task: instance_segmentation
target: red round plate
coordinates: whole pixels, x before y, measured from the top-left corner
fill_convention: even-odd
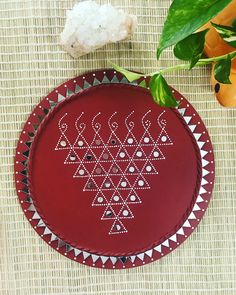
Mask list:
[[[173,94],[180,103],[179,109],[163,108],[154,103],[149,91],[144,87],[147,82],[144,78],[135,83],[130,83],[119,74],[111,70],[89,73],[71,80],[60,86],[43,99],[30,116],[20,136],[15,159],[15,175],[17,191],[21,205],[30,223],[41,237],[56,250],[67,257],[90,266],[109,268],[127,268],[142,265],[158,259],[172,251],[188,237],[200,221],[208,205],[213,186],[214,176],[214,163],[212,147],[207,131],[201,119],[193,108],[177,91],[173,90]]]

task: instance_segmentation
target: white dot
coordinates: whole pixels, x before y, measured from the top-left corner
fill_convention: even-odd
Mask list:
[[[98,197],[97,201],[100,203],[104,202],[103,201],[103,197]]]
[[[130,167],[129,168],[129,172],[133,173],[135,170],[136,169],[132,166]]]
[[[147,137],[145,137],[144,140],[145,143],[147,143],[151,140]]]
[[[67,143],[66,145],[66,141],[61,141],[60,144],[62,147],[66,147]]]
[[[121,185],[122,187],[126,187],[127,186],[127,182],[123,181],[122,180]]]
[[[142,153],[143,152],[139,151],[136,153],[137,157],[142,157]]]
[[[120,158],[124,158],[125,156],[125,154],[126,153],[122,152],[119,154]]]
[[[122,214],[124,215],[122,216],[128,216],[129,214],[128,210],[124,210]]]
[[[106,216],[108,216],[108,217],[112,215],[112,211],[108,210],[107,212],[106,210]]]
[[[93,73],[94,78],[95,77],[95,73]]]
[[[136,196],[135,195],[131,195],[130,198],[131,201],[135,201],[136,200]]]
[[[67,86],[68,85],[64,85],[65,89]]]
[[[28,122],[28,124],[31,124],[31,122]]]
[[[161,138],[162,142],[166,142],[167,141],[167,137],[166,136],[162,136]]]
[[[115,202],[119,201],[119,196],[115,196],[113,197],[114,201],[117,201]]]
[[[155,151],[153,154],[153,155],[155,158],[159,157],[159,152]]]
[[[75,83],[76,83],[76,80],[72,81]]]
[[[129,143],[127,144],[132,144],[133,143],[133,139],[132,138],[128,138],[127,142]]]
[[[105,185],[106,188],[108,188],[112,185],[108,182],[106,182]]]
[[[139,180],[138,183],[139,186],[143,186],[144,185],[144,181],[143,180]]]
[[[84,175],[85,173],[86,172],[82,169],[80,170],[79,171],[79,175]]]
[[[119,231],[121,230],[121,226],[118,224],[116,224],[116,230]]]
[[[83,146],[84,142],[83,144],[83,141],[79,140],[81,141],[78,141],[78,146]]]
[[[146,166],[146,171],[149,172],[153,169],[152,168],[151,166]]]
[[[77,158],[73,155],[71,155],[70,158],[71,161],[75,161],[76,159]]]

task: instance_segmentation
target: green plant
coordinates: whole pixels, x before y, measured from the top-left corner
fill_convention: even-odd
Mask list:
[[[155,102],[162,106],[171,107],[177,107],[178,105],[164,77],[165,73],[182,69],[191,69],[195,67],[203,66],[215,62],[214,73],[215,79],[221,83],[230,84],[231,82],[229,78],[231,67],[231,62],[236,56],[236,51],[221,56],[210,58],[203,58],[203,53],[205,42],[205,37],[209,29],[197,31],[200,28],[226,7],[232,0],[174,0],[171,5],[168,12],[167,18],[164,25],[157,51],[157,60],[163,51],[174,44],[173,53],[179,59],[185,61],[185,64],[180,64],[151,73],[145,74],[138,74],[118,66],[112,63],[113,68],[124,75],[130,82],[137,80],[145,76],[150,76],[149,88]],[[236,48],[236,22],[233,22],[232,27],[211,23],[223,39],[232,46]]]

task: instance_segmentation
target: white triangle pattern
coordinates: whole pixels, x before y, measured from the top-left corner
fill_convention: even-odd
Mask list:
[[[149,175],[153,174],[158,175],[157,166],[156,164],[158,160],[165,159],[163,150],[169,145],[173,145],[166,129],[166,120],[163,119],[165,111],[163,111],[153,123],[147,119],[152,110],[148,110],[140,119],[142,126],[142,132],[139,136],[134,132],[135,124],[132,120],[133,111],[125,118],[124,122],[127,132],[125,136],[120,139],[119,130],[124,129],[124,126],[119,126],[116,120],[117,113],[115,112],[108,118],[107,125],[102,126],[98,119],[101,114],[99,111],[92,119],[90,123],[94,133],[91,140],[87,140],[85,131],[89,123],[82,120],[84,113],[82,112],[75,122],[75,126],[78,134],[76,139],[73,144],[69,143],[70,149],[63,164],[74,164],[77,166],[73,176],[75,178],[82,178],[85,180],[84,191],[96,192],[91,206],[104,206],[104,210],[100,220],[113,221],[109,234],[127,233],[124,220],[134,218],[132,207],[141,203],[140,191],[150,189],[150,185],[148,181]],[[149,130],[152,124],[159,128],[159,132],[156,139],[153,138]],[[108,139],[104,138],[100,132],[101,128],[105,128],[109,130]],[[60,120],[60,126],[64,126],[68,127],[66,123],[63,123],[65,119],[65,114]],[[67,128],[62,130],[62,135],[69,140],[66,134]],[[108,81],[106,76],[102,81]],[[121,207],[117,213],[117,206]],[[87,89],[88,84],[84,83]],[[123,164],[128,162],[128,166]],[[158,121],[159,127],[156,126]]]

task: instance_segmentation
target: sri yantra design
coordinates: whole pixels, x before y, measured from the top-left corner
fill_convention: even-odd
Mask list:
[[[158,160],[164,160],[165,158],[161,149],[167,145],[173,144],[166,131],[166,120],[162,118],[165,112],[164,110],[158,117],[156,123],[159,131],[155,139],[150,133],[151,121],[147,119],[148,114],[152,111],[148,110],[140,119],[142,127],[141,135],[138,139],[134,132],[135,124],[131,119],[134,112],[133,110],[124,120],[124,126],[119,126],[114,117],[118,114],[115,112],[108,118],[106,127],[109,131],[108,139],[104,139],[100,133],[102,125],[97,121],[101,113],[97,113],[93,118],[89,127],[93,130],[93,139],[88,142],[86,134],[86,123],[82,121],[83,111],[75,122],[76,138],[75,142],[70,141],[67,135],[68,125],[64,122],[67,113],[59,120],[58,125],[60,133],[60,137],[55,148],[56,151],[68,150],[64,164],[72,164],[76,166],[73,178],[82,178],[85,180],[84,191],[89,191],[94,192],[95,196],[91,206],[104,206],[104,211],[101,220],[108,220],[112,221],[111,228],[109,234],[117,234],[126,233],[125,220],[134,218],[132,211],[132,206],[142,203],[139,191],[150,188],[148,181],[148,175],[154,174],[158,174],[156,165]],[[118,130],[125,127],[126,132],[124,138],[120,138]]]

